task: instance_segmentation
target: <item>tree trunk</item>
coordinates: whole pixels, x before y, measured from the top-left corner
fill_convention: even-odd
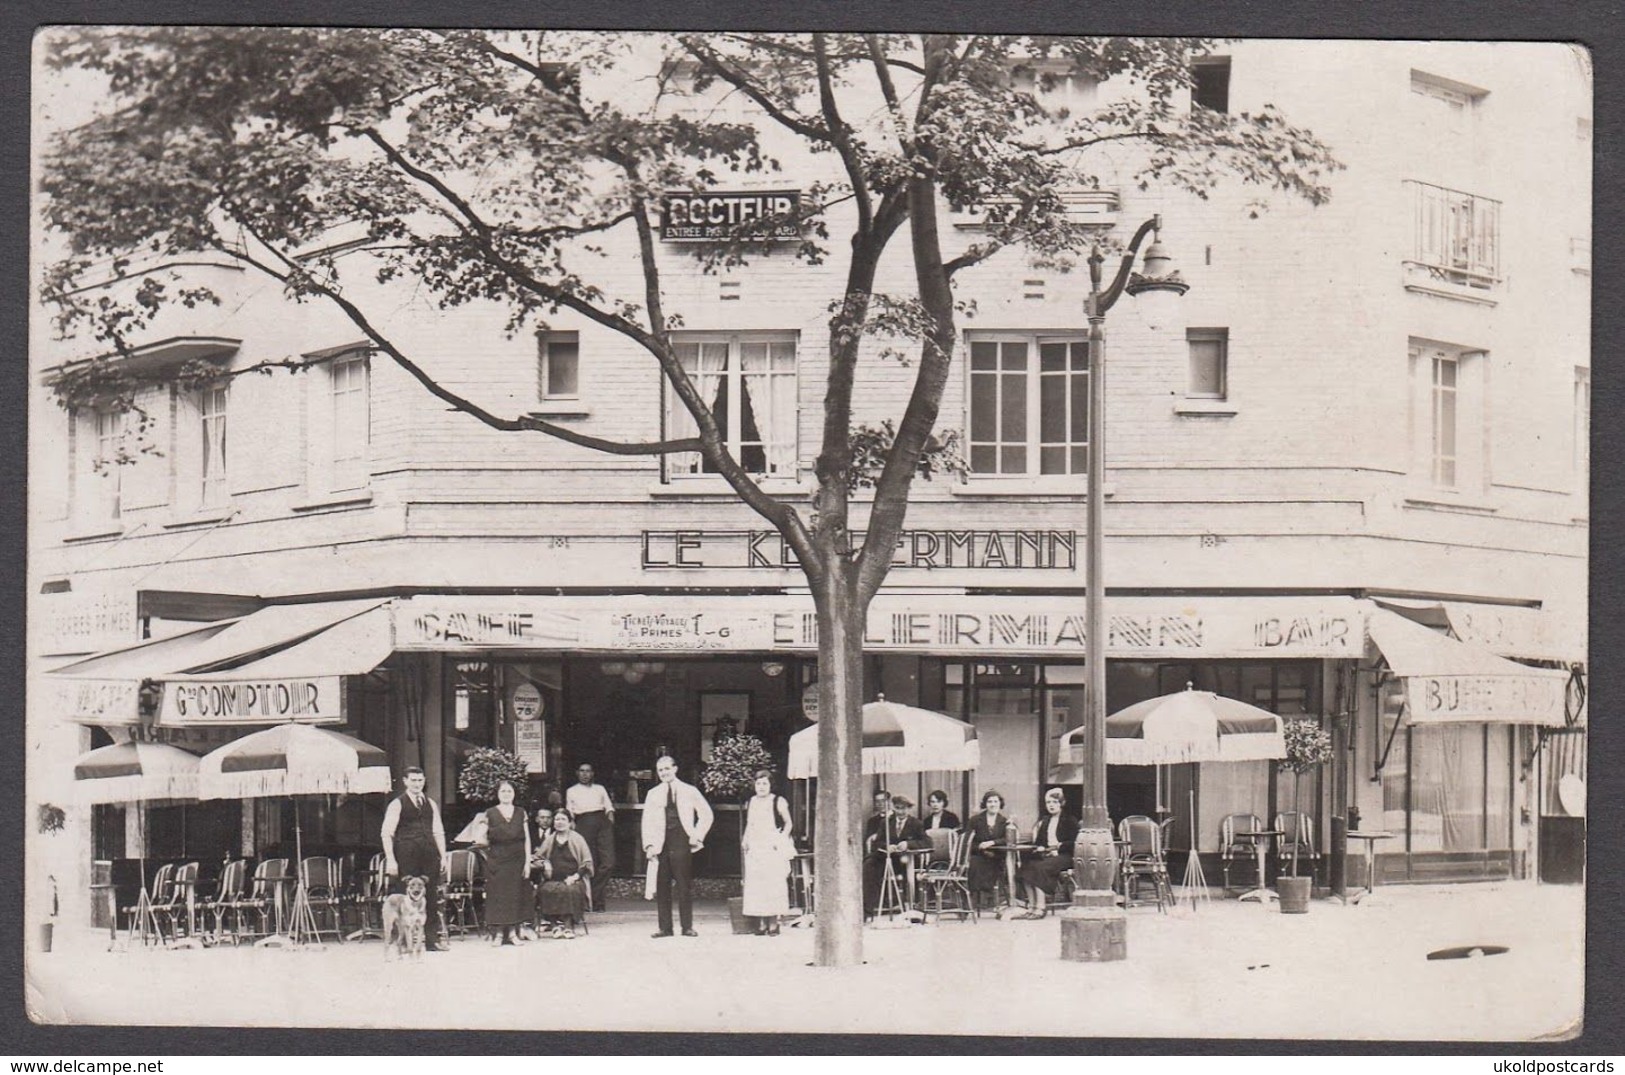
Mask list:
[[[830,555],[820,583],[814,589],[819,637],[819,773],[815,842],[816,898],[815,965],[830,967],[856,966],[862,962],[862,875],[863,777],[861,769],[864,604],[857,599],[851,564],[843,554]]]

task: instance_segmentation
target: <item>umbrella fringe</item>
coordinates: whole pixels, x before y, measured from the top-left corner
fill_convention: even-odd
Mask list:
[[[199,783],[197,773],[175,773],[171,774],[134,774],[104,778],[83,778],[76,781],[75,798],[79,805],[91,805],[173,799],[180,800],[197,799]]]
[[[224,773],[205,772],[199,782],[199,798],[204,799],[273,797],[331,793],[342,794],[388,793],[393,788],[388,767],[374,766],[359,769],[338,767],[325,771],[302,766],[296,773],[283,769],[273,769]]]

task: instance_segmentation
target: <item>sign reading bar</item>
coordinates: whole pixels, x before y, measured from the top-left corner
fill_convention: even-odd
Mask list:
[[[1042,569],[1077,570],[1077,534],[1071,530],[904,530],[890,560],[893,567],[924,569]],[[646,570],[705,568],[710,569],[789,569],[798,567],[797,556],[776,530],[750,531],[645,531],[642,536],[642,567]],[[862,545],[864,532],[853,533],[853,545]]]
[[[292,721],[316,723],[343,721],[343,699],[340,676],[258,681],[173,680],[164,682],[159,721],[160,725],[215,724],[260,724]]]
[[[770,193],[746,192],[667,193],[662,199],[661,238],[666,241],[724,241],[732,239],[761,240],[792,240],[801,238],[799,191]]]

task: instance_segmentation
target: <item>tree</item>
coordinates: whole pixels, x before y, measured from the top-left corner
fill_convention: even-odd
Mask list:
[[[934,431],[963,309],[954,296],[955,275],[1012,245],[1065,268],[1098,237],[1066,216],[1065,191],[1096,186],[1089,154],[1106,144],[1137,147],[1139,181],[1202,193],[1225,177],[1321,202],[1334,161],[1326,147],[1271,109],[1235,116],[1186,105],[1191,59],[1209,50],[1207,41],[855,34],[617,35],[302,29],[152,28],[68,32],[54,40],[50,63],[94,72],[109,88],[101,116],[54,138],[44,165],[45,218],[70,244],[44,285],[65,329],[97,336],[118,356],[165,305],[212,301],[209,294],[151,273],[127,302],[88,301],[79,287],[98,259],[215,252],[279,281],[293,300],[329,302],[428,392],[493,429],[544,434],[621,456],[694,452],[785,539],[811,586],[819,626],[818,963],[845,966],[861,962],[860,856],[861,643],[866,610],[885,578],[917,475],[952,465],[952,433]],[[764,256],[782,229],[801,235],[794,256],[844,265],[845,287],[830,299],[829,368],[810,505],[769,495],[726,438],[672,344],[682,313],[667,309],[656,237],[660,197],[671,191],[704,191],[777,166],[763,146],[769,130],[832,163],[791,211],[740,224],[707,251],[707,267]],[[435,379],[367,305],[358,284],[357,249],[378,282],[409,278],[447,307],[479,301],[501,303],[515,332],[565,310],[623,335],[647,352],[695,424],[696,436],[633,443],[612,441],[528,415],[498,415]],[[860,363],[899,359],[912,385],[896,424],[853,427],[853,389]],[[1139,92],[1087,114],[1070,114],[1046,92],[1065,77],[1129,81]],[[623,241],[636,253],[642,293],[620,296],[594,276],[608,244]],[[745,121],[691,117],[663,106],[676,95],[729,92],[750,112]],[[967,249],[947,251],[939,226],[944,207],[984,209],[986,229]],[[915,276],[912,295],[876,291],[881,257],[904,236]],[[59,383],[59,392],[129,395],[117,369],[93,363]],[[302,259],[294,251],[337,224],[362,227],[343,264],[331,254]],[[595,103],[582,87],[632,68],[650,90]],[[875,495],[859,547],[850,527],[852,491],[872,484]]]

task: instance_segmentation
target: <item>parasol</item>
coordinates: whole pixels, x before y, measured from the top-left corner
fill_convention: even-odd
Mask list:
[[[100,747],[80,756],[74,763],[75,797],[80,804],[87,805],[197,798],[199,757],[167,743],[133,741]],[[141,848],[140,863],[141,886],[131,924],[131,939],[139,938],[143,944],[162,938],[153,909],[145,871],[145,814],[139,808],[136,813]],[[116,942],[117,915],[115,906],[112,928]]]
[[[976,731],[973,725],[937,712],[886,701],[883,697],[862,707],[862,773],[879,774],[931,771],[965,771],[977,768],[980,760]],[[794,780],[817,777],[818,759],[817,726],[798,732],[790,738],[787,775]]]
[[[1194,762],[1280,759],[1287,754],[1279,716],[1244,702],[1187,686],[1186,690],[1136,703],[1106,718],[1106,762],[1113,765],[1156,765]],[[1062,735],[1059,754],[1062,762],[1082,763],[1078,741],[1088,728],[1082,725]]]
[[[204,756],[199,763],[199,797],[203,799],[271,797],[337,793],[346,794],[388,793],[392,787],[388,758],[383,750],[349,736],[304,724],[284,724],[242,737]],[[267,938],[261,942],[303,944],[306,936],[317,936],[304,879],[301,822],[295,799],[296,870],[297,880],[289,936]]]

